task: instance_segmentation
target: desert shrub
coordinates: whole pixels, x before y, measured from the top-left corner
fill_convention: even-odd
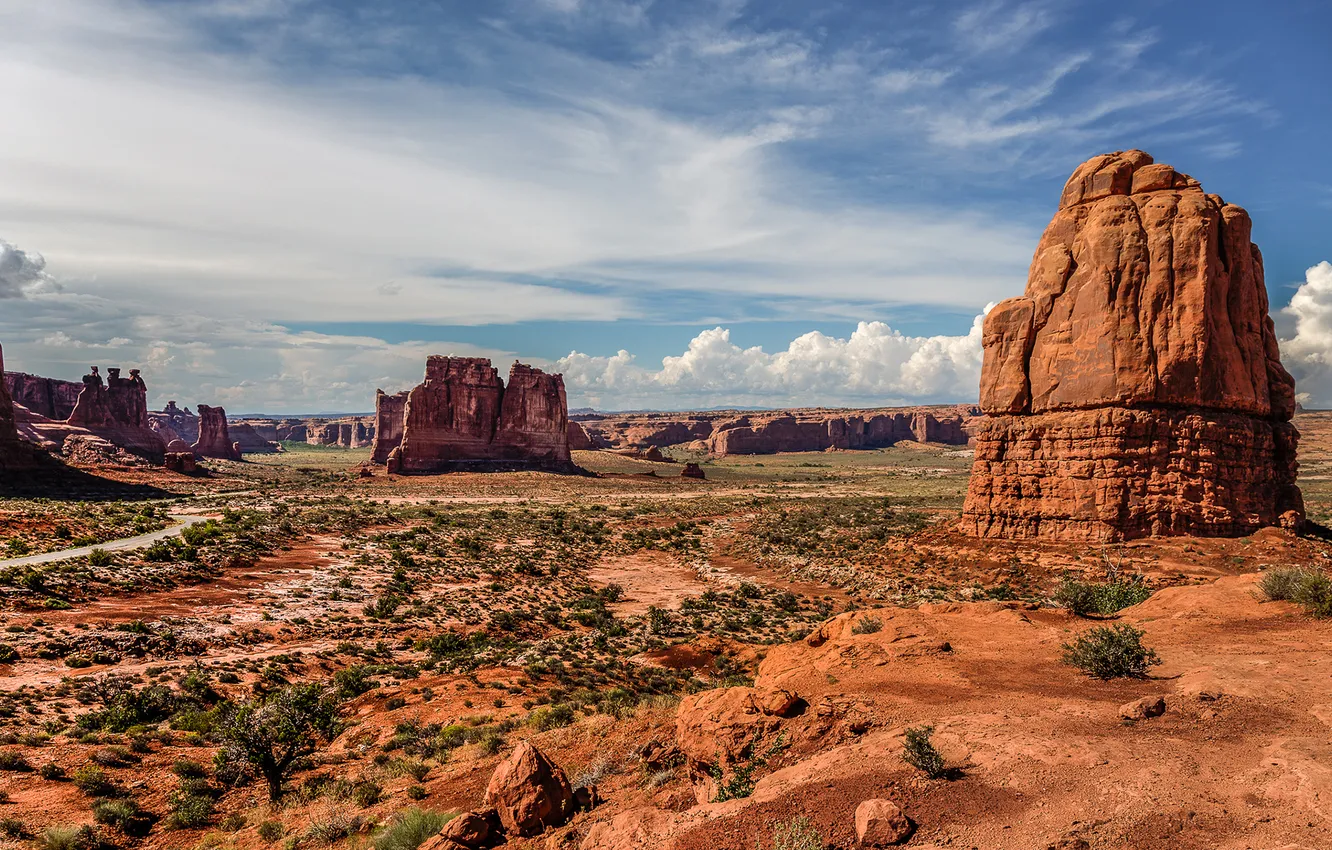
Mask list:
[[[20,653],[12,645],[0,643],[0,664],[8,664],[20,660]]]
[[[28,836],[26,824],[20,819],[13,817],[7,817],[0,820],[0,836],[13,839],[21,839]]]
[[[32,770],[32,766],[23,754],[16,750],[0,750],[0,770],[19,772],[27,772]]]
[[[1089,583],[1066,577],[1052,596],[1053,601],[1069,610],[1074,615],[1083,617],[1093,615],[1107,616],[1142,602],[1151,596],[1152,591],[1138,576],[1126,581],[1117,580],[1107,583]]]
[[[800,816],[788,821],[776,823],[772,830],[771,850],[823,850],[826,842],[806,816]]]
[[[540,731],[545,731],[556,728],[564,727],[572,724],[576,720],[574,708],[566,703],[557,703],[547,707],[538,709],[532,712],[529,718],[530,724]]]
[[[424,841],[440,832],[451,816],[446,814],[413,807],[398,812],[374,841],[374,850],[416,850]]]
[[[1259,589],[1268,599],[1293,601],[1315,617],[1324,618],[1332,616],[1332,581],[1318,569],[1288,567],[1274,569],[1265,573],[1259,583]]]
[[[367,808],[374,805],[384,799],[383,788],[379,783],[367,780],[357,783],[353,789],[351,795],[353,801],[362,808]]]
[[[37,843],[41,850],[101,850],[110,846],[97,829],[87,824],[80,826],[54,826],[47,828]]]
[[[189,793],[183,790],[177,790],[168,795],[168,802],[170,809],[167,823],[171,829],[188,829],[201,827],[208,824],[214,812],[215,804],[211,796]]]
[[[59,765],[53,762],[49,762],[42,765],[38,768],[38,774],[44,779],[52,781],[56,781],[63,780],[66,776],[65,770]]]
[[[864,635],[877,633],[882,629],[883,625],[882,621],[875,617],[867,615],[863,615],[856,618],[851,629],[852,634],[857,635]]]
[[[933,779],[941,778],[947,776],[947,765],[942,755],[933,744],[931,739],[934,728],[931,724],[908,728],[905,733],[903,760]]]
[[[206,767],[200,763],[187,758],[177,758],[172,765],[172,770],[178,777],[185,778],[202,778],[206,777],[208,772]]]
[[[219,827],[222,831],[231,832],[236,832],[242,829],[247,825],[247,821],[244,815],[240,813],[233,813],[228,815],[220,822]]]
[[[787,746],[783,733],[779,733],[767,750],[761,753],[755,751],[753,742],[748,745],[737,760],[732,763],[729,777],[720,761],[708,769],[717,787],[717,794],[712,802],[724,802],[729,800],[747,798],[752,794],[756,783],[755,775],[766,767],[771,760],[779,755]]]
[[[93,548],[87,557],[89,565],[95,567],[105,567],[110,565],[114,562],[115,557],[112,553],[100,548]]]
[[[282,838],[286,831],[280,822],[272,820],[265,820],[258,825],[257,832],[261,839],[268,843],[272,843]]]
[[[1117,624],[1109,627],[1097,627],[1083,633],[1072,641],[1063,645],[1063,661],[1091,676],[1105,680],[1124,677],[1135,678],[1145,677],[1151,666],[1161,663],[1156,653],[1142,644],[1143,631],[1127,624]]]
[[[351,813],[341,806],[332,806],[315,815],[308,825],[304,834],[304,840],[317,844],[331,845],[358,831],[363,823],[361,816]]]
[[[418,801],[424,799],[428,796],[427,790],[421,785],[408,786],[405,793],[410,799]]]
[[[128,837],[142,837],[148,834],[151,829],[154,819],[152,815],[142,810],[133,799],[102,799],[95,802],[92,807],[95,822],[113,827]]]
[[[90,764],[86,764],[75,770],[72,779],[75,786],[86,795],[94,797],[104,797],[109,796],[115,791],[115,786],[100,767]]]
[[[334,681],[336,694],[339,699],[350,699],[365,693],[372,689],[375,685],[366,665],[354,665],[338,671],[334,674]]]
[[[1259,590],[1269,601],[1295,601],[1303,585],[1315,571],[1298,567],[1279,567],[1265,571],[1259,582]]]

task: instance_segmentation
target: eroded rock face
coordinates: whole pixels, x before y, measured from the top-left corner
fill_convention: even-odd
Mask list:
[[[505,832],[513,836],[526,837],[541,834],[546,828],[563,825],[573,813],[573,792],[564,772],[528,741],[519,742],[512,754],[496,768],[487,787],[485,798],[486,805],[494,808]]]
[[[1304,513],[1295,475],[1294,381],[1280,363],[1258,249],[1250,241],[1251,221],[1243,209],[1204,192],[1197,181],[1137,150],[1095,157],[1077,169],[1066,185],[1057,211],[1035,251],[1025,295],[999,303],[986,318],[980,401],[986,417],[974,429],[976,457],[961,527],[979,536],[1104,541],[1160,534],[1241,535],[1278,522],[1284,512]]]
[[[164,459],[166,442],[150,428],[146,401],[147,389],[138,369],[131,369],[128,377],[121,377],[121,368],[108,368],[105,383],[97,366],[91,366],[89,374],[83,377],[83,385],[75,404],[66,421],[68,425],[84,429],[132,453],[160,463]]]
[[[4,383],[13,402],[22,405],[32,412],[53,420],[66,420],[72,412],[83,387],[81,383],[50,378],[19,372],[4,372]]]
[[[239,448],[232,440],[224,408],[198,404],[199,438],[191,448],[196,457],[208,457],[240,461],[241,455]]]
[[[953,411],[908,409],[882,413],[842,414],[812,412],[807,414],[749,415],[717,423],[708,440],[708,449],[714,455],[758,454],[817,451],[832,449],[866,449],[887,447],[906,440],[964,445],[968,444],[967,409]]]
[[[408,473],[440,472],[476,464],[500,464],[556,469],[570,468],[567,403],[562,378],[515,362],[511,370],[507,388],[488,359],[432,356],[427,361],[425,381],[409,392],[404,413],[402,439],[391,452],[393,471]]]
[[[18,435],[14,407],[6,382],[0,382],[0,472],[16,469],[26,468],[32,465],[32,453],[25,448]],[[0,372],[3,372],[3,352],[0,350]]]
[[[392,395],[386,394],[381,390],[376,390],[376,401],[375,430],[372,452],[372,463],[385,464],[390,453],[401,444],[408,392],[404,391]]]
[[[149,413],[150,426],[169,443],[174,439],[179,439],[189,444],[196,442],[199,436],[199,419],[188,407],[180,409],[175,401],[171,400],[162,411],[154,411]]]

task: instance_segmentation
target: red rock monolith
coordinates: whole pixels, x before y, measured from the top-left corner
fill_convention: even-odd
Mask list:
[[[83,386],[65,424],[84,429],[127,451],[159,463],[164,459],[166,443],[150,426],[147,408],[147,389],[138,369],[131,369],[129,378],[121,377],[121,368],[108,367],[105,383],[97,366],[90,366],[90,374],[83,376]]]
[[[224,408],[198,404],[199,438],[191,448],[196,457],[206,457],[241,461],[241,453],[231,438]]]
[[[1295,480],[1298,433],[1290,422],[1294,409],[1294,381],[1282,366],[1267,301],[1261,254],[1250,240],[1251,221],[1243,209],[1203,190],[1198,182],[1138,150],[1098,156],[1078,167],[1066,185],[1057,212],[1037,246],[1024,295],[998,304],[986,317],[980,400],[985,416],[974,428],[976,454],[961,527],[972,534],[993,537],[1110,541],[1153,535],[1239,536],[1264,526],[1299,524],[1304,508]]]
[[[488,784],[485,796],[486,805],[495,809],[505,832],[517,837],[527,837],[539,834],[546,828],[563,825],[573,813],[573,792],[564,772],[528,741],[521,741],[508,758],[497,767]]]
[[[390,453],[401,444],[408,391],[404,391],[391,395],[376,389],[375,432],[372,448],[372,463],[385,464]]]

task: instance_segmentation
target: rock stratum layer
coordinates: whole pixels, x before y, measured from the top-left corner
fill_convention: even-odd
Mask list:
[[[434,356],[427,358],[425,381],[408,392],[403,412],[400,444],[385,457],[391,472],[428,473],[480,466],[497,465],[552,469],[571,469],[566,396],[562,376],[547,374],[518,362],[512,366],[507,387],[488,359]],[[380,422],[378,426],[391,433],[392,428]]]
[[[1295,482],[1298,433],[1290,421],[1295,409],[1294,381],[1282,366],[1268,306],[1261,254],[1250,241],[1251,219],[1243,209],[1203,190],[1197,181],[1137,150],[1094,157],[1076,170],[1064,188],[1057,212],[1036,248],[1025,294],[998,304],[985,318],[980,403],[985,416],[974,429],[976,455],[961,527],[977,536],[1106,541],[1156,535],[1237,536],[1267,525],[1300,523],[1304,505]]]

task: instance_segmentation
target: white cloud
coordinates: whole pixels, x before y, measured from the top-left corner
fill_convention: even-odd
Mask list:
[[[1305,283],[1300,286],[1282,313],[1294,320],[1295,332],[1292,338],[1281,341],[1282,360],[1287,369],[1295,376],[1297,395],[1303,404],[1312,407],[1332,407],[1332,263],[1325,261],[1307,269]]]
[[[7,242],[0,240],[0,299],[23,298],[58,292],[61,287],[45,270],[46,262],[41,254],[26,252]]]
[[[564,374],[572,404],[687,408],[721,405],[784,405],[796,400],[802,405],[883,405],[916,401],[975,401],[982,358],[981,335],[983,314],[976,317],[968,334],[961,336],[908,337],[880,322],[861,322],[849,338],[834,338],[815,331],[796,338],[786,350],[768,354],[759,347],[742,348],[731,342],[729,329],[718,327],[696,335],[682,355],[663,358],[660,370],[638,367],[632,354],[624,350],[611,357],[593,357],[575,351],[552,365]]]

